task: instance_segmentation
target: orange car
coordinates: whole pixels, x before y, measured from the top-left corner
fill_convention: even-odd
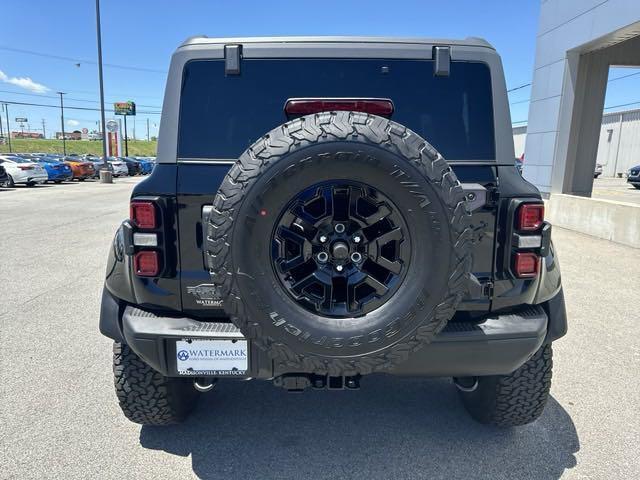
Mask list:
[[[95,174],[95,168],[93,163],[85,160],[79,157],[71,157],[67,156],[61,160],[71,167],[73,174],[73,180],[78,179],[79,181],[83,181],[87,178],[92,178]]]

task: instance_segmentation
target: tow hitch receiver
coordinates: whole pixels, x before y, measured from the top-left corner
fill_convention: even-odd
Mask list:
[[[297,392],[301,392],[309,387],[316,389],[341,390],[347,389],[354,390],[360,388],[360,375],[352,376],[328,376],[312,374],[286,374],[273,379],[274,385],[281,387],[292,393]]]

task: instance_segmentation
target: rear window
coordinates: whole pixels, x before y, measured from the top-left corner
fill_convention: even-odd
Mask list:
[[[486,64],[477,62],[452,62],[450,77],[434,77],[433,62],[423,60],[343,59],[243,59],[239,76],[224,76],[224,60],[205,60],[191,61],[185,66],[181,96],[178,158],[236,158],[259,137],[288,120],[283,110],[286,99],[298,97],[359,97],[390,98],[394,103],[395,111],[391,119],[413,129],[431,143],[449,160],[491,160],[495,158],[492,97],[490,70]]]

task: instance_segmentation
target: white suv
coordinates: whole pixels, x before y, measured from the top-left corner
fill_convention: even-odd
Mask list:
[[[12,187],[16,184],[25,184],[28,186],[34,186],[35,184],[47,182],[48,176],[46,171],[38,164],[18,156],[12,155],[0,155],[0,163],[5,169],[8,176],[7,187]]]

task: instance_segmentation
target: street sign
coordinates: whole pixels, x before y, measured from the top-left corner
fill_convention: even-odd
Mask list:
[[[117,132],[118,130],[118,122],[114,120],[110,120],[106,122],[106,128],[108,132]]]
[[[16,117],[15,119],[16,123],[28,123],[28,119],[23,117]]]
[[[87,133],[88,135],[88,130],[87,128],[83,128],[82,131],[82,133],[86,135]]]
[[[135,116],[136,114],[136,104],[132,101],[125,102],[114,102],[114,110],[116,115]]]

